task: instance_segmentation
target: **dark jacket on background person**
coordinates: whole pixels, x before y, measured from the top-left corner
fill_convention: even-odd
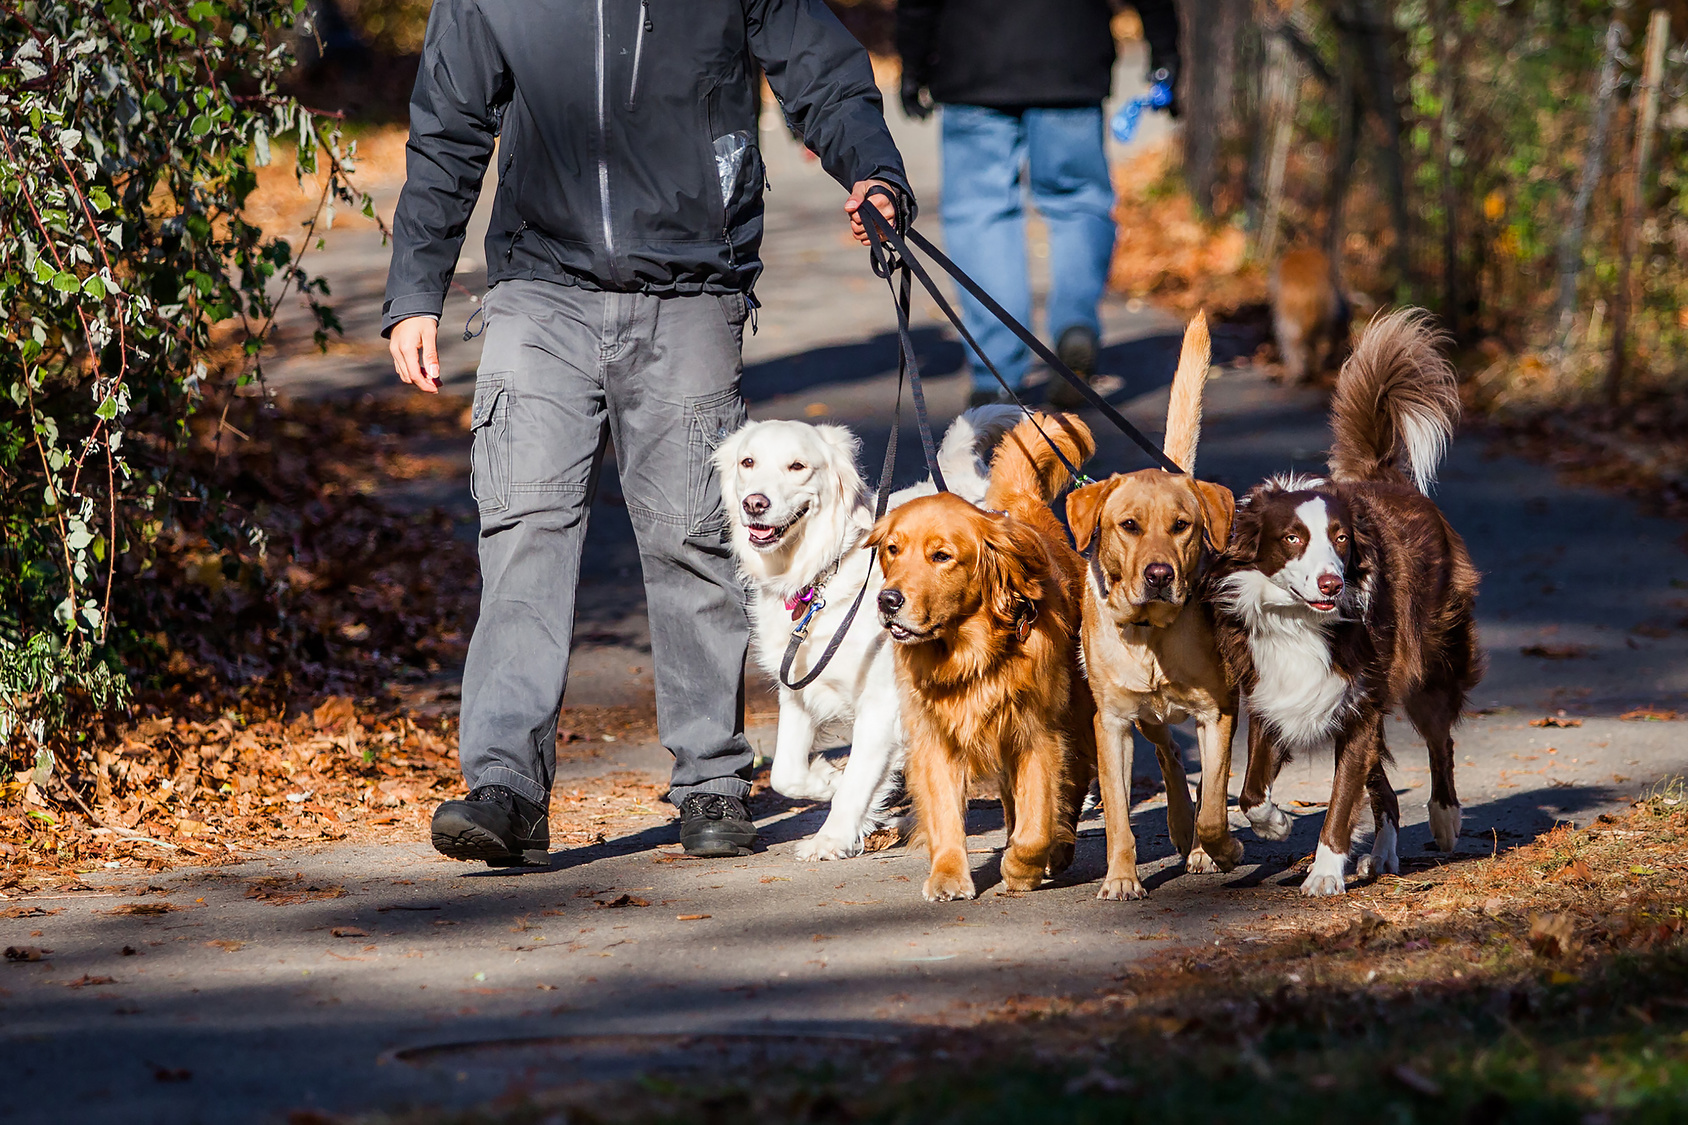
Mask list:
[[[830,174],[842,184],[881,178],[908,192],[902,161],[889,134],[867,53],[819,0],[434,0],[412,98],[406,181],[393,222],[393,251],[383,316],[383,334],[405,316],[440,313],[496,137],[499,183],[486,242],[488,284],[520,277],[600,289],[665,294],[748,293],[761,272],[764,170],[757,144],[758,64],[790,118]]]
[[[1109,0],[898,0],[896,28],[897,47],[903,62],[905,86],[925,87],[937,103],[975,105],[999,109],[1079,107],[1101,104],[1109,94],[1116,49],[1110,26],[1113,7]],[[1145,0],[1137,5],[1151,51],[1151,71],[1165,66],[1176,77],[1177,17],[1172,0]]]

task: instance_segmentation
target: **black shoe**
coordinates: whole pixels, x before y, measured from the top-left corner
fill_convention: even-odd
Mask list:
[[[680,805],[680,840],[687,855],[705,857],[728,857],[750,854],[750,846],[758,836],[745,805],[740,798],[710,793],[693,793],[685,798]]]
[[[968,409],[982,406],[1013,403],[1013,399],[1007,394],[999,390],[993,390],[986,388],[975,388],[970,394],[968,402]]]
[[[1099,344],[1097,334],[1087,327],[1073,326],[1062,332],[1056,344],[1056,355],[1065,365],[1089,383],[1096,370]],[[1064,409],[1073,409],[1088,405],[1087,400],[1063,376],[1053,375],[1046,400],[1053,406]]]
[[[438,852],[458,860],[481,860],[494,867],[549,865],[548,809],[500,785],[484,785],[473,790],[465,800],[446,801],[437,808],[432,820],[432,844]]]

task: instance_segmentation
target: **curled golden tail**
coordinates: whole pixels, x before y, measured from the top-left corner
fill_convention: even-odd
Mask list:
[[[985,502],[985,507],[1010,512],[1027,506],[1046,507],[1071,483],[1067,469],[1049,446],[1051,441],[1075,467],[1080,467],[1095,453],[1095,443],[1089,427],[1075,414],[1037,414],[1023,420],[1001,440],[992,461],[990,483]]]

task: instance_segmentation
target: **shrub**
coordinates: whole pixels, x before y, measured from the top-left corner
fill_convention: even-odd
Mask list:
[[[77,717],[123,699],[139,631],[124,618],[126,583],[149,567],[159,538],[186,518],[215,541],[261,536],[182,465],[188,419],[204,404],[213,324],[233,325],[236,384],[261,382],[260,350],[278,301],[302,294],[317,314],[319,344],[337,327],[324,284],[299,265],[317,223],[331,224],[336,204],[373,209],[346,182],[352,154],[333,125],[278,91],[298,34],[308,33],[307,1],[33,0],[0,8],[0,249],[0,558],[0,733],[12,762],[52,762],[46,746]],[[244,220],[242,205],[280,139],[289,140],[300,175],[326,170],[319,211],[297,246]]]

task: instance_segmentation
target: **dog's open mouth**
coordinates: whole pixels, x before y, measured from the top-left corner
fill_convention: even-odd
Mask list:
[[[789,530],[806,515],[809,509],[808,505],[803,505],[791,518],[781,525],[745,523],[750,543],[753,547],[764,550],[778,545]]]
[[[894,641],[900,644],[916,644],[921,643],[928,638],[928,634],[916,631],[894,621],[889,621],[885,626]]]
[[[1327,613],[1335,611],[1337,607],[1337,603],[1333,600],[1326,600],[1316,601],[1308,599],[1298,594],[1296,595],[1309,607],[1320,613]]]

